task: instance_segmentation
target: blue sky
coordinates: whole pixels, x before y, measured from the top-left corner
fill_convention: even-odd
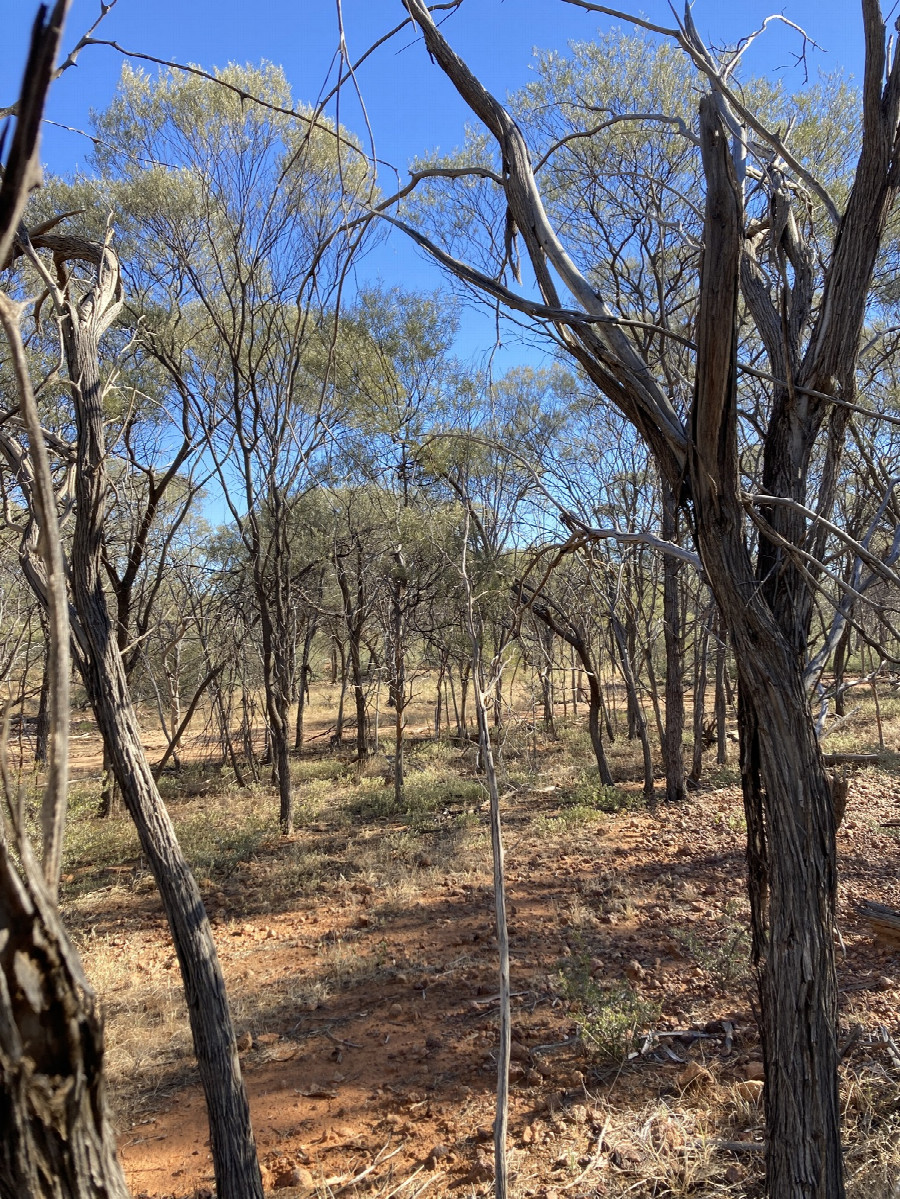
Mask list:
[[[284,67],[298,101],[314,101],[327,77],[337,41],[336,0],[120,0],[95,35],[120,42],[125,48],[206,67],[268,59]],[[420,43],[405,30],[364,65],[358,75],[380,156],[402,169],[413,156],[438,147],[447,150],[460,142],[468,115],[439,70],[430,63]],[[529,82],[533,48],[564,50],[569,41],[585,39],[617,23],[556,0],[467,0],[443,25],[447,36],[487,86],[502,96]],[[823,49],[809,52],[810,75],[839,68],[858,75],[863,57],[859,5],[830,0],[787,0],[781,12],[806,29]],[[58,123],[86,129],[91,108],[103,108],[112,96],[122,66],[122,55],[107,47],[88,47],[52,90],[47,116]],[[727,43],[757,27],[777,7],[755,0],[727,4],[696,0],[693,16],[702,36],[717,44]],[[36,5],[29,0],[2,0],[5,39],[0,44],[0,105],[13,101]],[[344,28],[351,56],[357,56],[406,15],[399,0],[343,0]],[[437,287],[440,277],[400,235],[395,233],[363,269],[389,283],[422,288]],[[782,74],[791,87],[803,81],[793,62],[801,39],[777,24],[747,56],[752,71]],[[88,145],[84,138],[48,125],[44,139],[44,158],[51,170],[64,174],[83,164]],[[466,354],[491,348],[493,322],[467,317],[459,349]],[[74,0],[67,26],[67,50],[99,14],[99,0]],[[664,0],[646,0],[638,11],[657,24],[672,25],[672,14]],[[362,133],[361,112],[345,103],[340,120]]]

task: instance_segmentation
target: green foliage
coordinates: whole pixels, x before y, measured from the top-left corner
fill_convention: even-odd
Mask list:
[[[349,807],[353,815],[373,818],[404,817],[407,824],[421,828],[431,827],[447,808],[475,808],[485,800],[485,791],[479,779],[459,775],[457,762],[458,754],[442,743],[428,743],[414,748],[408,755],[402,803],[398,805],[389,769],[382,777],[372,776],[360,779]]]
[[[660,1004],[641,997],[626,980],[606,985],[601,984],[592,976],[590,957],[584,950],[563,961],[559,975],[561,993],[570,1004],[585,1046],[592,1057],[601,1062],[622,1062],[634,1050],[639,1034],[647,1030],[659,1019]]]
[[[556,832],[572,830],[580,828],[595,826],[603,822],[604,814],[596,808],[590,805],[577,803],[563,809],[559,815],[554,817],[539,817],[536,824],[540,830],[551,834]]]
[[[571,807],[613,814],[624,811],[632,811],[645,805],[642,794],[636,791],[625,791],[619,788],[601,783],[596,770],[584,772],[572,790],[566,793],[564,802]]]

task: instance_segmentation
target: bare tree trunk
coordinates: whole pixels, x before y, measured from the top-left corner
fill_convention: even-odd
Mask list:
[[[606,757],[601,728],[601,718],[603,714],[602,692],[598,672],[584,629],[574,622],[566,619],[555,602],[536,596],[524,582],[517,582],[513,588],[514,595],[527,601],[534,615],[571,647],[581,663],[587,677],[589,698],[588,723],[590,737],[601,781],[606,786],[613,786],[613,780]]]
[[[541,650],[543,655],[540,668],[538,672],[541,685],[543,711],[542,722],[545,730],[556,740],[556,732],[554,718],[553,650],[554,646],[552,629],[546,628],[542,640]]]
[[[12,864],[4,824],[0,817],[0,1176],[0,1190],[5,1196],[54,1199],[63,1194],[74,1199],[127,1199],[128,1191],[116,1154],[115,1136],[109,1122],[104,1083],[102,1024],[79,960],[58,917],[57,899],[67,798],[70,660],[66,584],[52,476],[20,330],[21,308],[0,292],[0,314],[19,395],[19,412],[28,433],[28,468],[22,458],[23,483],[38,530],[37,548],[43,567],[43,577],[26,561],[26,574],[48,611],[44,624],[47,641],[48,768],[42,803],[43,863],[39,869],[24,829],[17,829],[21,877]],[[16,126],[0,183],[0,266],[5,266],[30,191],[41,183],[38,142],[44,104],[56,62],[69,0],[58,0],[49,12],[42,4],[35,19],[17,107]]]
[[[404,799],[404,715],[407,696],[406,691],[405,632],[405,600],[408,584],[405,559],[399,547],[393,555],[395,566],[395,573],[392,602],[393,670],[393,684],[395,707],[394,766],[394,800],[398,808],[402,807]]]
[[[617,648],[628,700],[629,720],[633,720],[635,733],[640,743],[642,751],[644,780],[643,792],[646,799],[651,802],[654,796],[654,780],[652,756],[646,724],[640,702],[625,630],[615,613],[610,610],[610,621]]]
[[[103,587],[102,555],[106,486],[103,393],[98,370],[98,340],[118,309],[118,266],[109,250],[102,250],[92,306],[77,307],[59,299],[67,362],[75,408],[77,443],[75,491],[76,513],[70,566],[74,603],[78,617],[77,640],[79,667],[125,803],[160,892],[181,969],[195,1049],[209,1117],[211,1150],[219,1199],[262,1199],[262,1184],[225,987],[211,931],[197,885],[183,855],[141,744],[140,733]]]
[[[644,648],[644,664],[646,669],[649,688],[649,695],[658,737],[661,748],[665,745],[665,733],[656,672],[653,663],[653,644],[649,639]]]
[[[266,699],[266,726],[268,738],[268,747],[272,760],[272,781],[278,790],[278,822],[285,838],[294,830],[294,791],[291,786],[290,767],[290,703],[292,664],[288,647],[292,640],[286,633],[281,619],[270,611],[270,604],[260,601],[260,627],[262,634],[262,673],[265,679]]]
[[[746,148],[760,124],[730,105],[725,79],[687,14],[673,36],[714,84],[700,105],[700,139],[706,187],[693,400],[685,421],[628,330],[615,323],[615,311],[566,250],[548,216],[520,126],[449,47],[423,0],[404,0],[431,54],[496,141],[503,162],[502,199],[526,249],[545,304],[559,337],[596,385],[637,429],[694,525],[701,562],[729,636],[736,662],[754,954],[761,1004],[766,1077],[767,1189],[771,1199],[844,1199],[836,1041],[837,993],[833,943],[836,877],[834,812],[802,676],[816,591],[846,424],[856,393],[855,375],[879,249],[900,185],[900,63],[876,0],[861,0],[866,47],[859,159],[843,212],[798,161],[791,170],[814,189],[836,231],[827,253],[800,233],[800,222],[814,217],[793,212],[794,182],[779,171],[771,173],[767,195],[773,220],[757,242],[778,266],[769,279],[754,261],[754,237],[746,235],[743,194]],[[744,496],[739,447],[737,315],[741,290],[772,367],[767,425],[762,431],[762,488],[757,496]],[[535,312],[531,303],[411,231],[448,268],[510,307]],[[805,506],[813,454],[827,440],[813,514]],[[560,279],[578,306],[577,319],[560,311]],[[777,154],[781,137],[770,133],[766,140]]]
[[[665,726],[662,748],[666,777],[666,802],[671,803],[682,803],[686,796],[686,787],[683,750],[684,718],[684,664],[680,580],[680,563],[674,556],[664,555],[663,560],[663,616],[666,665],[665,706]],[[674,542],[678,539],[677,511],[673,494],[667,484],[663,480],[663,511],[662,534],[666,540]]]
[[[835,692],[835,714],[839,716],[845,715],[845,705],[843,681],[852,633],[852,625],[848,622],[845,627],[835,650],[833,667]]]
[[[43,763],[47,761],[48,740],[50,725],[49,698],[50,694],[50,671],[49,652],[43,656],[42,677],[35,731],[35,742],[34,759],[36,763]],[[45,644],[49,650],[50,640],[50,630],[46,615],[41,605],[40,610],[40,618]]]
[[[306,705],[309,695],[310,659],[313,642],[318,625],[317,617],[313,616],[310,620],[305,633],[299,668],[299,678],[297,692],[297,706],[294,747],[295,751],[301,750],[304,742],[304,720]]]
[[[591,742],[601,780],[604,786],[613,786],[613,779],[605,752],[601,730],[602,698],[601,687],[595,672],[586,668],[586,675],[588,683],[589,699],[588,724]]]
[[[361,644],[351,639],[349,655],[352,673],[356,724],[356,741],[357,761],[363,763],[368,757],[368,718],[365,687],[363,676],[362,665]]]
[[[334,644],[340,655],[340,690],[334,737],[335,744],[340,747],[343,737],[343,732],[346,697],[349,680],[349,663],[344,642],[336,640]]]
[[[436,741],[440,738],[443,715],[443,705],[446,665],[447,661],[446,656],[442,656],[439,667],[435,695],[434,724],[434,736]]]
[[[462,573],[466,591],[466,617],[472,652],[472,679],[479,738],[480,759],[489,791],[494,894],[499,956],[500,1022],[498,1051],[496,1116],[494,1122],[494,1148],[495,1166],[494,1193],[497,1199],[508,1199],[508,1169],[506,1147],[508,1129],[509,1077],[511,1054],[511,1024],[510,963],[506,898],[504,857],[499,794],[485,700],[485,684],[482,653],[483,630],[478,627],[474,610],[472,585],[464,555],[462,563]],[[496,677],[492,682],[499,691],[500,678]]]
[[[738,671],[741,754],[754,958],[761,1002],[767,1129],[767,1182],[771,1199],[844,1199],[837,1075],[837,990],[833,941],[836,887],[835,825],[829,786],[802,679],[802,658],[775,619],[770,602],[757,583],[742,535],[735,432],[737,399],[736,364],[738,283],[742,241],[742,201],[726,139],[712,97],[701,101],[701,140],[708,187],[693,423],[688,457],[699,547],[708,579],[733,646]]]
[[[221,685],[214,682],[213,689],[216,709],[219,717],[220,732],[223,754],[230,763],[238,786],[244,789],[247,785],[239,764],[231,732],[230,721],[231,701],[226,705]]]
[[[363,556],[361,544],[356,544],[357,572],[356,585],[354,590],[341,558],[336,556],[336,570],[343,601],[344,619],[347,635],[347,654],[349,661],[353,688],[357,728],[356,738],[357,746],[357,761],[362,764],[368,757],[368,739],[366,697],[362,666],[363,637],[366,618],[366,602],[363,579]],[[344,686],[342,682],[342,706]],[[344,667],[346,679],[346,661]]]
[[[716,659],[715,711],[717,756],[717,765],[725,765],[728,760],[726,675],[727,663],[727,635],[722,628],[716,642]]]
[[[460,717],[460,711],[457,703],[456,694],[456,690],[453,679],[452,665],[448,667],[447,675],[451,699],[452,703],[454,718],[456,725],[457,736],[460,740],[463,737],[462,724]]]
[[[690,775],[691,782],[696,784],[700,781],[702,770],[702,758],[704,749],[705,721],[705,699],[708,679],[707,674],[709,638],[709,631],[705,616],[697,618],[701,623],[695,635],[694,650],[693,726],[693,741],[692,764]]]

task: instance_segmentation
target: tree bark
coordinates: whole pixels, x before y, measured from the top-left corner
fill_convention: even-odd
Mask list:
[[[38,709],[35,728],[35,743],[34,762],[44,764],[47,760],[48,740],[50,725],[49,698],[50,692],[50,673],[48,660],[45,655],[42,672],[42,677]],[[49,628],[45,613],[41,607],[41,620],[45,641],[49,643]]]
[[[827,780],[802,679],[819,567],[807,559],[824,545],[825,525],[811,524],[805,507],[810,465],[827,421],[827,458],[816,500],[820,516],[831,512],[848,404],[854,402],[856,366],[885,224],[900,189],[900,55],[892,54],[878,0],[861,0],[866,49],[862,99],[861,149],[843,217],[820,185],[811,183],[838,227],[828,254],[805,245],[792,212],[790,190],[773,170],[768,193],[771,217],[765,236],[778,269],[771,285],[753,268],[751,239],[745,237],[742,189],[727,142],[734,135],[742,164],[751,121],[728,108],[722,75],[688,18],[673,36],[713,81],[713,93],[701,102],[701,144],[707,187],[699,309],[695,322],[695,388],[688,427],[610,304],[567,252],[547,215],[521,129],[446,42],[423,0],[404,0],[433,57],[495,139],[503,162],[502,199],[530,259],[543,304],[536,305],[402,225],[445,266],[510,308],[554,322],[559,340],[646,442],[693,527],[702,562],[732,645],[736,664],[755,962],[761,999],[766,1082],[768,1192],[772,1199],[844,1199],[837,1078],[835,962],[832,941],[836,879],[834,822]],[[738,448],[737,313],[739,281],[775,377],[763,439],[763,496],[743,502]],[[755,570],[745,532],[748,516],[760,531]],[[557,280],[562,281],[578,310],[563,310]],[[796,161],[790,170],[810,185],[809,173]]]
[[[832,932],[835,913],[836,865],[835,829],[829,787],[803,684],[801,654],[783,633],[756,580],[743,538],[736,437],[738,278],[742,237],[742,202],[725,136],[712,97],[701,101],[701,140],[708,188],[698,330],[698,354],[689,462],[698,544],[705,570],[733,645],[738,672],[742,778],[748,842],[747,849],[754,960],[761,1002],[763,1051],[766,1071],[767,1177],[772,1199],[843,1199],[837,1073],[837,991]]]
[[[644,777],[643,790],[645,799],[652,802],[654,795],[653,763],[646,723],[639,697],[625,630],[620,621],[610,607],[610,621],[619,657],[619,662],[625,684],[628,703],[629,723],[633,721],[635,734],[641,745]]]
[[[109,1120],[103,1069],[104,1045],[102,1022],[95,996],[86,980],[79,961],[32,861],[24,862],[23,879],[13,867],[4,839],[0,836],[0,1119],[0,1195],[5,1199],[125,1199],[130,1195],[116,1152],[116,1135]]]
[[[666,803],[682,803],[686,797],[686,790],[683,748],[684,722],[684,665],[682,619],[680,596],[680,563],[673,555],[663,555],[663,616],[666,665],[665,694],[665,724],[662,748],[666,777]],[[667,483],[662,481],[663,501],[662,536],[673,543],[678,537],[677,510],[674,497]]]
[[[727,659],[727,643],[725,631],[721,629],[716,641],[715,662],[716,672],[715,695],[715,714],[717,757],[717,765],[725,765],[728,760],[727,725],[727,700],[726,681]]]
[[[709,630],[706,623],[706,614],[698,617],[699,626],[695,632],[694,649],[694,667],[693,712],[692,716],[693,734],[692,765],[690,775],[691,783],[698,784],[702,774],[702,761],[704,749],[705,723],[705,701],[708,679],[708,660]]]
[[[304,722],[306,706],[309,694],[309,680],[311,671],[310,660],[313,641],[318,627],[318,619],[316,615],[311,615],[305,634],[298,673],[297,702],[294,747],[295,751],[301,751],[304,741]]]
[[[102,583],[103,523],[107,488],[103,396],[98,367],[98,341],[118,310],[118,266],[111,252],[103,249],[90,304],[61,305],[63,337],[75,408],[77,447],[75,488],[76,512],[70,567],[75,611],[78,618],[76,645],[80,671],[121,792],[160,892],[181,969],[197,1061],[207,1103],[211,1149],[219,1199],[262,1199],[262,1184],[225,987],[209,922],[195,881],[180,848],[141,744],[140,732]]]
[[[394,798],[397,808],[401,810],[404,800],[404,716],[407,697],[406,681],[405,634],[405,605],[408,586],[407,568],[402,551],[399,546],[393,555],[395,567],[394,571],[391,622],[393,646],[393,659],[392,684],[394,693],[395,713],[394,748]]]

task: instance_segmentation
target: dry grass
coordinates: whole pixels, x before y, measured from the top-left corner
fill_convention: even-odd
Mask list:
[[[405,802],[396,806],[384,759],[377,756],[361,771],[340,754],[305,755],[294,763],[299,833],[288,841],[277,836],[276,800],[263,784],[244,792],[209,764],[165,782],[167,803],[215,921],[237,1028],[259,1032],[322,1010],[344,991],[368,992],[398,977],[435,969],[410,944],[400,949],[391,939],[395,923],[432,903],[442,887],[485,896],[491,882],[484,791],[469,750],[424,740],[410,747]],[[600,1179],[607,1199],[697,1199],[759,1195],[762,1160],[758,1148],[724,1149],[762,1136],[762,1114],[712,1058],[703,1085],[663,1089],[621,1054],[610,1074],[605,1063],[575,1086],[533,1120],[534,1138],[524,1141],[522,1119],[513,1132],[511,1155],[515,1196],[589,1194]],[[109,1033],[108,1072],[119,1121],[124,1128],[160,1106],[192,1073],[189,1035],[177,966],[166,944],[164,925],[133,829],[124,818],[94,819],[99,783],[79,782],[73,789],[64,906],[94,984],[103,997]],[[611,750],[616,789],[598,788],[593,777],[590,744],[582,729],[572,727],[553,742],[525,729],[507,739],[500,761],[512,853],[537,844],[553,882],[556,862],[580,844],[616,846],[639,808],[640,751],[622,739]],[[860,1054],[844,1063],[842,1091],[849,1199],[900,1198],[900,1074],[876,1054]],[[574,884],[549,903],[546,919],[576,948],[560,969],[574,978],[578,955],[612,927],[631,927],[650,901],[688,908],[702,902],[701,878],[675,876],[636,882],[607,855],[592,872],[589,892]],[[745,986],[744,901],[718,902],[719,920],[664,934],[679,944],[699,985],[727,987],[733,995]],[[404,1171],[385,1161],[370,1177],[370,1195],[400,1195],[447,1194],[442,1173]],[[740,806],[712,800],[733,794],[735,770],[731,765],[708,773],[709,828],[740,843]],[[880,708],[888,753],[879,767],[858,776],[874,788],[900,770],[900,696],[885,695]],[[874,707],[869,693],[858,696],[861,711],[825,744],[829,751],[873,749]],[[588,1001],[574,986],[554,986],[557,1020],[584,1022]],[[477,973],[484,958],[462,947],[441,969],[449,980]],[[298,959],[289,973],[260,981],[270,931],[272,948]],[[314,731],[330,718],[328,689],[322,687],[308,719]],[[304,931],[316,915],[319,930],[327,908],[329,930],[311,940]],[[208,784],[200,796],[183,793],[198,775]],[[488,1193],[488,1183],[476,1180],[458,1194]],[[425,706],[410,719],[427,724]],[[318,1195],[331,1193],[321,1178]]]

